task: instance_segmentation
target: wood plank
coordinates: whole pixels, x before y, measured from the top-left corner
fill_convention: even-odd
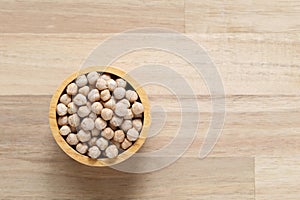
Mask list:
[[[221,199],[225,197],[229,199],[254,199],[254,158],[238,157],[233,158],[225,157],[200,159],[196,157],[183,157],[172,165],[159,171],[145,174],[130,174],[117,171],[110,168],[94,168],[85,166],[74,161],[61,151],[50,133],[47,114],[50,96],[6,96],[0,98],[0,109],[1,113],[0,122],[1,137],[0,148],[0,189],[1,198],[8,199],[20,198],[25,199],[46,199],[52,197],[61,199],[88,198],[105,197],[105,199],[142,199]]]
[[[243,157],[266,156],[278,156],[300,155],[300,137],[298,133],[300,130],[300,112],[295,108],[300,108],[300,96],[292,97],[258,97],[254,96],[246,97],[233,96],[227,98],[227,112],[226,121],[221,135],[215,147],[209,155],[209,157]],[[27,150],[32,148],[32,151],[38,152],[46,142],[53,139],[48,126],[48,110],[51,96],[1,96],[0,101],[0,110],[2,114],[0,118],[1,139],[6,142],[0,148],[8,149],[7,143],[12,149],[14,146],[14,142],[25,142],[20,146],[25,146]],[[201,146],[205,138],[211,119],[210,99],[207,97],[199,97],[199,110],[188,110],[191,116],[200,116],[200,122],[195,118],[190,118],[190,124],[185,124],[181,125],[180,105],[169,100],[173,96],[156,96],[150,97],[150,103],[161,102],[161,106],[165,109],[166,121],[157,135],[147,139],[140,152],[150,152],[161,148],[170,143],[181,126],[188,132],[192,131],[191,124],[199,124],[196,138],[183,157],[198,157]],[[152,115],[152,121],[160,120],[161,113],[154,112]],[[182,102],[190,105],[194,99],[188,98]]]
[[[209,156],[217,157],[221,156],[235,156],[240,157],[247,156],[279,156],[300,155],[300,138],[299,134],[300,128],[299,126],[300,122],[299,120],[300,96],[226,96],[226,115],[224,127],[217,143]],[[199,110],[194,112],[199,112],[200,120],[196,139],[185,155],[193,156],[197,156],[200,150],[201,145],[205,139],[211,119],[211,104],[208,97],[198,97]],[[160,134],[165,134],[171,137],[178,128],[178,125],[181,120],[179,106],[173,103],[168,104],[163,103],[165,110],[171,112],[166,114],[170,121],[166,123],[164,131]],[[148,144],[144,147],[148,149],[158,148],[159,136],[157,140],[151,138]],[[194,99],[182,101],[187,105],[191,103]],[[195,124],[199,122],[192,118],[190,124]],[[170,139],[168,137],[167,141],[162,143],[160,147],[167,144]],[[190,125],[182,125],[188,131]],[[152,100],[154,102],[159,100]],[[162,102],[169,100],[159,101]],[[166,132],[170,132],[168,135]]]
[[[300,24],[299,20],[300,14],[300,5],[298,1],[276,0],[271,3],[267,0],[253,0],[241,1],[233,0],[227,1],[207,0],[201,1],[185,0],[185,14],[186,32],[189,33],[264,33],[293,33],[291,32],[299,33],[300,29]]]
[[[300,79],[298,64],[300,60],[298,53],[300,50],[300,37],[296,34],[228,34],[202,35],[188,35],[198,43],[204,47],[219,71],[227,95],[293,95],[298,94]],[[0,34],[0,95],[28,94],[33,95],[52,95],[62,80],[74,71],[77,70],[92,49],[102,41],[112,35],[109,34],[52,34],[48,35],[40,34]],[[143,50],[123,56],[111,64],[127,71],[134,69],[141,65],[150,64],[162,64],[174,70],[186,80],[197,95],[209,94],[205,84],[204,78],[191,66],[185,61],[175,55],[164,52],[152,50]]]
[[[180,32],[184,32],[184,0],[175,1],[157,0],[149,2],[138,0],[131,1],[127,0],[99,1],[86,1],[82,0],[78,1],[72,0],[50,2],[52,1],[38,1],[34,0],[26,1],[12,1],[6,0],[0,2],[0,19],[1,23],[0,30],[1,33],[112,33],[124,31],[130,29],[144,27],[157,27],[173,29]]]
[[[259,199],[298,199],[300,195],[299,181],[300,147],[300,97],[299,93],[300,77],[299,65],[300,61],[300,3],[296,1],[276,0],[271,3],[265,0],[239,1],[203,1],[181,0],[176,1],[158,0],[148,2],[140,0],[100,1],[87,0],[45,1],[36,0],[22,1],[2,0],[0,4],[0,133],[0,199],[47,199],[51,198],[66,199],[201,199]],[[125,71],[130,71],[143,65],[160,64],[172,69],[189,84],[196,96],[183,91],[174,95],[169,89],[156,83],[144,86],[152,106],[159,105],[165,109],[166,121],[156,135],[147,139],[140,152],[150,152],[160,149],[169,144],[176,135],[179,128],[183,127],[187,134],[192,132],[191,124],[199,124],[195,140],[181,158],[171,165],[159,171],[145,174],[130,174],[117,171],[110,168],[93,168],[79,164],[63,153],[53,139],[48,124],[48,111],[51,97],[62,80],[79,68],[91,51],[100,43],[119,32],[140,27],[155,27],[171,29],[183,33],[200,45],[207,52],[220,74],[225,89],[226,105],[226,120],[220,137],[210,154],[203,160],[198,158],[200,148],[206,137],[213,113],[211,99],[206,79],[214,80],[215,74],[204,78],[187,62],[173,52],[169,53],[158,50],[146,50],[134,51],[119,58],[111,64]],[[180,102],[187,108],[190,124],[182,124]],[[177,77],[172,77],[173,87],[181,87],[181,80]],[[152,116],[154,122],[161,119],[162,113],[155,111]],[[187,52],[194,55],[190,48],[180,45]],[[194,109],[191,105],[196,101],[200,108]],[[176,39],[173,48],[183,41]],[[167,34],[161,34],[162,38],[171,37]],[[177,155],[169,154],[172,158]]]
[[[94,198],[117,199],[205,199],[221,199],[225,197],[229,199],[237,200],[241,199],[254,200],[254,195],[253,158],[208,158],[204,160],[200,160],[196,158],[185,158],[178,160],[175,164],[156,172],[144,174],[130,174],[117,171],[110,168],[91,168],[77,163],[60,153],[54,152],[43,157],[36,154],[30,158],[18,157],[12,158],[8,158],[9,154],[0,159],[1,181],[0,180],[1,192],[1,197],[5,199],[14,199],[18,198],[27,199],[49,199],[49,197],[63,199],[85,198],[86,199]]]
[[[300,175],[300,171],[299,167],[300,163],[300,159],[299,155],[295,156],[292,153],[290,156],[282,157],[256,157],[255,161],[256,193],[256,200],[263,200],[272,199],[276,200],[283,199],[299,199],[300,193],[299,179]]]

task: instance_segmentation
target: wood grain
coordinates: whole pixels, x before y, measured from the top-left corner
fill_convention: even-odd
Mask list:
[[[299,125],[300,115],[299,111],[292,111],[300,107],[300,97],[259,97],[251,96],[247,97],[236,96],[232,97],[227,97],[227,113],[226,122],[221,137],[209,157],[243,157],[266,156],[278,156],[300,155],[299,147],[300,149]],[[1,109],[2,116],[8,116],[0,118],[3,131],[2,137],[4,142],[9,138],[13,137],[17,140],[22,127],[12,125],[17,122],[22,123],[23,127],[27,126],[31,133],[28,137],[38,141],[34,136],[36,135],[36,130],[31,130],[31,126],[25,124],[32,124],[35,129],[37,125],[45,125],[40,129],[48,129],[48,112],[51,96],[1,96]],[[150,95],[150,104],[164,99],[161,105],[166,109],[167,120],[159,134],[154,137],[147,139],[141,152],[149,152],[158,149],[169,143],[180,126],[181,117],[180,112],[180,106],[169,100],[173,96],[158,96]],[[189,149],[183,156],[186,157],[197,157],[206,134],[210,122],[211,112],[209,108],[210,101],[208,97],[198,97],[200,107],[198,111],[191,111],[191,116],[195,116],[193,112],[199,112],[200,122],[196,139]],[[160,116],[158,112],[152,114],[153,121]],[[188,98],[183,102],[188,104],[195,99]],[[188,132],[190,124],[182,125]],[[198,123],[195,119],[191,119],[190,123]],[[5,126],[11,126],[10,130],[4,130]],[[30,105],[34,105],[35,109],[32,111]],[[36,147],[36,143],[29,146]],[[20,109],[24,113],[19,113]],[[244,105],[247,101],[247,106]],[[51,139],[51,134],[49,130],[50,137]]]
[[[6,181],[0,181],[1,199],[14,199],[18,198],[27,199],[37,198],[42,199],[55,198],[66,199],[81,198],[93,199],[105,196],[106,199],[128,198],[133,199],[180,199],[184,198],[197,199],[221,199],[225,196],[230,199],[254,199],[254,159],[250,157],[238,157],[234,158],[226,157],[201,159],[187,156],[182,158],[172,165],[160,171],[146,174],[132,174],[124,173],[108,168],[98,168],[88,167],[74,161],[61,151],[51,135],[48,123],[48,107],[51,96],[0,96],[0,109],[2,114],[0,118],[1,137],[0,148],[1,157],[0,162],[0,179]]]
[[[219,72],[222,78],[226,94],[249,95],[261,94],[264,95],[291,95],[298,94],[298,88],[300,81],[300,72],[297,68],[297,65],[300,61],[298,54],[300,50],[300,37],[296,34],[268,34],[264,35],[256,34],[217,34],[208,36],[200,35],[188,35],[207,50],[208,54],[211,58]],[[68,75],[77,70],[92,49],[112,34],[51,34],[47,35],[41,34],[0,34],[0,94],[5,95],[19,94],[44,95],[52,95],[58,86]],[[193,67],[180,58],[172,54],[159,51],[145,50],[129,54],[115,61],[112,65],[119,67],[123,70],[129,71],[141,65],[150,64],[161,64],[170,67],[184,77],[189,83],[194,90],[196,94],[209,94],[204,81],[200,74],[195,72]],[[31,78],[31,71],[35,71],[39,75],[34,79]]]
[[[115,0],[109,1],[103,0],[97,1],[87,0],[89,1],[80,0],[54,1],[38,1],[34,0],[26,1],[15,1],[5,0],[0,2],[0,22],[1,20],[0,32],[5,33],[113,33],[141,27],[157,27],[173,29],[184,33],[184,0],[171,1],[161,0],[149,1],[135,0],[131,1],[125,0]]]
[[[0,2],[0,148],[0,199],[114,199],[240,199],[286,199],[299,200],[300,112],[300,97],[299,93],[300,77],[299,63],[300,41],[300,5],[298,1],[277,0],[270,2],[265,0],[227,1],[157,0],[149,2],[140,0],[96,1],[89,0],[43,1],[36,0],[22,1],[5,0]],[[187,105],[196,100],[200,110],[188,109],[190,116],[200,115],[200,122],[191,117],[190,123],[199,123],[196,139],[182,157],[172,165],[159,171],[146,174],[127,174],[108,168],[101,169],[88,167],[74,161],[62,152],[55,143],[48,125],[48,110],[52,94],[64,79],[79,68],[91,51],[101,42],[119,32],[140,27],[153,27],[168,28],[184,33],[204,48],[220,73],[226,93],[226,119],[222,133],[216,145],[208,157],[202,160],[198,159],[199,151],[211,121],[212,112],[211,97],[204,78],[190,65],[179,57],[162,51],[148,50],[137,51],[123,56],[111,64],[125,71],[129,71],[146,64],[162,64],[177,72],[189,83],[196,97],[186,95],[181,102]],[[150,152],[161,148],[172,140],[181,123],[180,105],[173,95],[167,89],[154,84],[145,86],[151,105],[160,105],[165,108],[167,119],[159,134],[147,139],[140,152]],[[158,120],[161,113],[153,112],[151,116]],[[186,131],[191,130],[189,124],[183,124]],[[178,78],[173,83],[179,84]]]
[[[258,157],[255,159],[256,171],[255,175],[256,177],[256,200],[265,200],[271,198],[275,200],[280,199],[299,199],[299,192],[300,188],[299,183],[300,171],[299,167],[300,163],[300,159],[299,155],[295,155],[291,154],[291,155],[283,157]]]
[[[51,198],[56,199],[72,199],[76,198],[91,199],[97,199],[105,197],[105,199],[194,199],[216,199],[220,200],[225,197],[229,199],[237,200],[241,199],[250,200],[254,200],[254,186],[253,160],[249,158],[211,158],[204,161],[194,158],[182,158],[173,165],[158,172],[145,174],[130,174],[119,172],[109,168],[97,169],[84,166],[71,160],[62,153],[57,153],[57,148],[54,154],[49,154],[48,156],[38,160],[14,158],[1,158],[1,178],[8,181],[0,183],[1,191],[1,198],[6,199],[47,199]],[[178,181],[180,178],[180,184],[170,184]],[[12,170],[17,173],[9,173]],[[30,183],[27,182],[30,177]]]
[[[281,33],[299,33],[300,29],[300,24],[299,20],[300,14],[300,6],[299,2],[294,0],[290,1],[275,0],[271,3],[267,0],[248,0],[244,1],[232,0],[227,1],[209,0],[198,1],[186,0],[185,3],[185,16],[186,32],[189,33],[193,32],[202,33]]]

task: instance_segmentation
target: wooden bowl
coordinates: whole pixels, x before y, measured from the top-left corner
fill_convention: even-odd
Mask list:
[[[132,78],[125,72],[113,67],[88,67],[90,68],[85,68],[72,74],[67,78],[61,84],[56,91],[53,96],[50,104],[49,115],[49,121],[51,130],[54,138],[57,143],[64,152],[72,158],[77,161],[83,164],[90,166],[98,166],[98,167],[115,165],[127,159],[140,149],[145,141],[150,125],[151,121],[150,114],[150,108],[149,101],[145,92],[141,86]],[[59,101],[59,99],[68,84],[75,80],[80,74],[85,74],[92,71],[103,72],[113,74],[122,78],[130,84],[137,93],[144,107],[144,112],[143,127],[138,138],[129,149],[126,150],[115,158],[108,158],[92,159],[87,156],[81,154],[71,147],[60,134],[57,122],[56,107]]]

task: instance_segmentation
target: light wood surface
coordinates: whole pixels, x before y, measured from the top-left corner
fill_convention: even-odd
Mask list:
[[[299,33],[300,28],[299,15],[299,1],[293,0],[289,1],[275,0],[271,2],[267,0],[247,0],[243,1],[235,0],[226,1],[210,0],[197,1],[191,0],[185,0],[185,16],[186,32],[209,33],[271,33]]]
[[[255,199],[259,200],[276,199],[289,199],[298,200],[300,196],[299,180],[300,174],[300,97],[299,93],[300,81],[300,5],[298,1],[203,1],[182,0],[174,1],[160,0],[148,2],[144,1],[40,1],[36,0],[22,1],[5,0],[0,2],[0,124],[1,131],[0,148],[0,199],[131,199]],[[226,94],[226,119],[221,137],[208,157],[202,160],[198,158],[200,148],[210,123],[212,112],[210,97],[204,79],[195,73],[194,69],[179,57],[163,52],[151,50],[143,50],[126,55],[111,64],[125,71],[129,71],[141,65],[155,63],[167,65],[180,74],[187,80],[196,95],[199,108],[200,122],[196,139],[184,155],[178,161],[166,168],[156,172],[145,174],[127,174],[108,168],[94,168],[85,166],[72,160],[59,148],[52,137],[48,122],[48,114],[51,97],[61,82],[72,73],[77,70],[87,56],[100,42],[121,31],[139,27],[160,27],[169,28],[186,34],[205,49],[215,64],[222,78]],[[162,87],[153,85],[144,87],[151,105],[160,104],[166,109],[167,120],[160,134],[146,140],[141,152],[150,152],[160,148],[170,142],[180,123],[180,106],[171,93]],[[196,99],[187,95],[183,102],[188,104]],[[197,123],[196,119],[191,119],[192,123]],[[184,126],[188,132],[190,126]],[[191,114],[198,111],[190,110]],[[154,113],[154,119],[159,116]]]
[[[184,0],[171,1],[161,0],[150,1],[134,0],[130,1],[126,0],[100,0],[96,1],[90,0],[84,0],[48,1],[38,1],[34,0],[26,1],[17,1],[3,0],[1,4],[0,19],[1,23],[0,32],[7,33],[100,33],[106,33],[119,32],[138,27],[155,27],[170,28],[182,32],[184,31]]]

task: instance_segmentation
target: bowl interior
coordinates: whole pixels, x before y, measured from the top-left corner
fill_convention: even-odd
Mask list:
[[[72,74],[67,78],[63,82],[58,88],[53,96],[50,104],[49,115],[49,120],[50,126],[53,136],[57,143],[63,151],[75,160],[86,165],[93,166],[108,166],[112,165],[117,164],[127,159],[140,149],[145,141],[150,125],[150,108],[149,101],[145,92],[141,86],[132,78],[125,72],[117,68],[111,67],[89,67],[81,70]],[[75,80],[79,75],[84,74],[91,72],[91,71],[95,71],[103,73],[108,73],[116,77],[122,78],[129,83],[132,89],[136,91],[138,95],[140,100],[144,107],[143,126],[139,137],[133,144],[133,145],[113,159],[109,158],[92,159],[87,156],[81,154],[71,147],[59,133],[59,127],[57,121],[56,107],[59,101],[60,96],[64,92],[67,85]]]

